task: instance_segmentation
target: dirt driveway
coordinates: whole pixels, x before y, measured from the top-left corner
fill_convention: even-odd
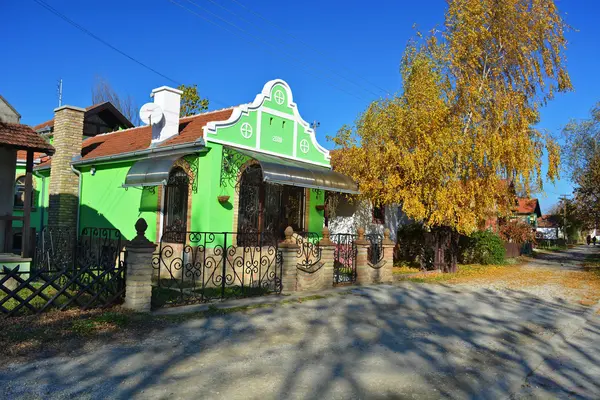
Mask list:
[[[383,285],[332,292],[325,298],[208,318],[192,319],[157,331],[138,341],[110,344],[84,350],[75,349],[69,354],[26,363],[7,365],[0,369],[0,398],[135,398],[270,399],[377,398],[452,399],[479,398],[546,398],[567,397],[597,399],[600,395],[600,326],[596,309],[565,298],[556,298],[523,288],[487,287],[490,283],[424,284],[406,282],[396,285]],[[575,268],[589,250],[574,249],[566,255],[543,258],[528,268],[554,268],[560,272]]]

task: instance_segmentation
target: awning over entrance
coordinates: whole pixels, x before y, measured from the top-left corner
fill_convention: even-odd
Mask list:
[[[183,156],[183,154],[170,154],[172,155],[154,157],[143,159],[134,163],[128,172],[122,187],[139,187],[165,185],[169,178],[169,174],[175,162]]]
[[[349,177],[325,167],[321,167],[306,163],[298,162],[278,157],[246,150],[232,149],[259,162],[263,173],[263,178],[264,182],[316,189],[320,189],[335,192],[353,194],[359,194],[358,187],[356,183]]]

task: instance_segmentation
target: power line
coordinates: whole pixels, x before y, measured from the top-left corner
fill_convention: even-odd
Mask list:
[[[144,63],[133,57],[104,40],[69,18],[42,0],[32,0],[35,2],[57,16],[91,37],[108,47],[141,66],[160,76],[177,85],[181,85],[179,82],[165,75]]]
[[[308,43],[299,38],[283,28],[281,26],[257,12],[248,7],[237,0],[230,0],[233,2],[263,20],[290,37],[318,54],[342,66],[341,68],[352,74],[357,77],[386,94],[390,93],[389,91],[376,84],[372,82],[366,78],[351,70],[346,67],[343,67],[343,64],[337,61],[329,55],[312,46]],[[214,3],[214,0],[207,0],[210,1]]]
[[[378,98],[381,95],[377,93],[357,82],[348,78],[337,71],[332,69],[328,67],[325,67],[326,70],[334,75],[339,77],[354,85],[360,89],[370,93]],[[224,10],[230,14],[249,24],[253,25],[259,28],[262,28],[262,26],[256,23],[251,21],[226,7],[221,4],[217,1],[213,0],[205,0]],[[288,36],[290,36],[297,41],[303,44],[319,54],[325,56],[324,54],[315,49],[310,48],[310,46],[299,39],[288,33]],[[291,42],[286,42],[279,39],[275,40],[284,46],[286,46]],[[216,16],[215,14],[205,9],[203,10]],[[204,9],[195,3],[192,3],[201,9]],[[217,18],[222,19],[221,17],[217,16]],[[388,92],[384,90],[385,93],[388,94]],[[277,28],[281,30],[281,28]],[[190,0],[187,1],[191,2]]]
[[[256,44],[257,42],[265,44],[270,47],[274,46],[270,43],[265,41],[259,37],[248,32],[242,28],[203,8],[190,0],[186,1],[205,11],[215,16],[229,25],[233,26],[247,36],[254,38],[250,40],[247,37],[232,30],[190,9],[174,0],[166,0],[171,3],[178,6],[184,10],[224,30],[239,36],[253,44]],[[303,68],[304,72],[314,77],[322,80],[329,85],[338,90],[356,98],[361,101],[370,100],[359,96],[344,89],[333,83],[321,76],[309,71],[305,68]],[[284,55],[295,60],[294,62],[282,58],[283,61],[295,66],[297,63],[306,65],[306,63],[294,56],[286,52],[283,52]],[[268,49],[266,51],[277,56],[282,54]]]
[[[146,69],[178,86],[182,84],[180,82],[158,71],[132,56],[131,56],[93,33],[87,29],[63,14],[42,0],[33,0],[33,1],[55,15],[99,42]],[[227,107],[227,104],[213,98],[209,98],[209,104],[213,102],[222,106]]]

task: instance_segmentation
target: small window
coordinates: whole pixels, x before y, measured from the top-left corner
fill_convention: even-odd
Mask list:
[[[25,176],[21,176],[16,179],[15,185],[14,206],[16,208],[23,208],[25,200]]]
[[[384,224],[385,222],[385,208],[382,206],[374,206],[373,209],[373,223],[380,224]]]

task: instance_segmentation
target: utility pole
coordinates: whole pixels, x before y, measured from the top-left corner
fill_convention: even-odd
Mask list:
[[[564,194],[560,196],[560,200],[562,201],[563,205],[563,234],[566,242],[568,243],[567,226],[567,203],[568,197],[569,195]]]
[[[57,84],[58,100],[58,107],[61,107],[62,105],[63,84],[63,82],[62,77],[58,82]]]

